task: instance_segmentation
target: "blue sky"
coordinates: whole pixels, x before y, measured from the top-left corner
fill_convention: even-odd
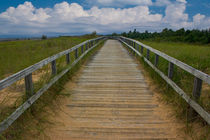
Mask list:
[[[102,34],[106,34],[114,32],[118,32],[128,31],[135,28],[140,31],[148,30],[151,31],[159,31],[167,27],[175,30],[180,28],[193,29],[193,28],[202,29],[210,28],[210,4],[209,0],[64,0],[27,0],[29,1],[21,0],[0,0],[0,36],[19,35],[32,35],[36,36],[42,34],[56,35],[63,34],[75,35],[89,33],[93,31],[96,31]]]

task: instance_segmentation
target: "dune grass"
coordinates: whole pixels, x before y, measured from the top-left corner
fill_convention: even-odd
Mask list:
[[[183,43],[169,42],[160,42],[144,41],[140,41],[143,43],[150,46],[167,54],[193,67],[206,73],[210,74],[210,45],[200,45]]]
[[[172,106],[174,109],[176,117],[182,120],[186,123],[186,127],[185,132],[189,135],[194,139],[209,139],[210,135],[210,127],[206,123],[199,115],[195,116],[189,116],[189,106],[172,88],[168,88],[168,84],[145,62],[144,62],[142,58],[139,58],[139,61],[143,64],[145,71],[153,81],[153,83],[159,88],[156,88],[157,92],[162,93],[162,101]],[[210,45],[200,45],[183,43],[169,42],[141,41],[141,42],[169,55],[191,66],[208,74],[210,74]],[[192,97],[193,84],[194,80],[194,76],[176,66],[174,68],[174,72],[172,80],[181,88],[191,97]],[[197,102],[208,112],[210,112],[210,87],[207,83],[203,82],[202,89],[201,97]],[[168,61],[160,57],[159,56],[158,69],[161,70],[166,76],[168,72]],[[154,65],[155,58],[155,54],[150,52],[150,60]],[[146,58],[146,51],[145,48],[143,54]],[[195,133],[199,129],[203,132]]]
[[[79,69],[81,65],[103,45],[103,41],[101,44],[92,50],[82,59],[66,74],[60,79],[41,96],[35,103],[16,120],[1,136],[0,134],[0,139],[12,139],[16,140],[23,139],[27,139],[27,136],[32,135],[36,137],[42,135],[44,136],[44,130],[55,122],[49,122],[49,117],[50,115],[54,115],[56,114],[55,110],[61,108],[59,108],[60,98],[65,98],[66,96],[70,96],[70,94],[67,94],[62,92],[64,88],[65,83],[69,81],[72,77]],[[39,79],[40,80],[34,83],[35,88],[35,92],[36,91],[50,80],[51,78],[49,67],[46,65],[43,69],[37,70],[38,73],[42,73],[42,71],[45,71]],[[60,58],[56,61],[58,73],[64,69],[66,68],[65,56]],[[73,51],[70,55],[71,59],[71,63],[75,60],[74,56],[74,52]],[[81,50],[79,48],[78,52],[80,56],[81,54]],[[14,106],[13,109],[14,111]]]
[[[44,59],[57,53],[70,48],[88,39],[93,38],[96,36],[87,35],[86,36],[74,37],[61,37],[43,40],[28,40],[14,41],[0,42],[0,79],[2,79],[25,68],[38,62]]]

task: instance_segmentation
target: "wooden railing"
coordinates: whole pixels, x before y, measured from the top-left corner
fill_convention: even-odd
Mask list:
[[[202,85],[202,81],[205,82],[210,85],[210,75],[204,73],[180,61],[174,58],[169,56],[164,53],[159,51],[144,44],[138,41],[128,38],[124,37],[120,36],[122,37],[115,37],[115,39],[117,39],[128,47],[136,54],[141,57],[143,57],[143,60],[153,69],[173,88],[198,114],[209,124],[210,124],[210,114],[206,111],[196,102],[199,98],[201,94]],[[194,98],[192,99],[172,80],[174,68],[174,64],[175,65],[193,75],[194,75],[194,84],[192,96]],[[169,65],[168,66],[168,74],[167,76],[161,71],[157,67],[159,59],[159,56],[163,58],[168,61]],[[155,58],[154,65],[150,60],[150,52],[152,52],[155,54]],[[143,55],[143,50],[146,49],[146,59]]]
[[[11,85],[17,81],[23,78],[25,79],[25,89],[28,99],[21,105],[8,117],[0,123],[0,134],[10,126],[16,119],[34,103],[39,97],[57,81],[65,74],[74,66],[91,50],[97,46],[105,39],[107,38],[103,37],[99,37],[94,39],[88,40],[76,46],[64,51],[52,56],[45,59],[27,68],[8,77],[0,81],[0,90],[1,90]],[[49,83],[46,84],[40,89],[35,93],[34,93],[32,76],[32,72],[33,72],[41,68],[50,63],[51,63],[51,71],[52,77],[49,82]],[[57,75],[56,60],[62,56],[66,56],[66,64],[67,66],[63,71],[58,74]],[[73,61],[70,65],[70,53],[74,53],[74,58],[75,56],[74,63]],[[81,49],[80,52],[81,52],[79,57],[78,50]]]

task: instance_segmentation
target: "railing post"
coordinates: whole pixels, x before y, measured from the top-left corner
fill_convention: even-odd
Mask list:
[[[53,60],[51,63],[52,75],[56,75],[57,71],[56,68],[56,60]]]
[[[197,77],[195,77],[194,80],[194,82],[192,94],[193,99],[197,102],[199,99],[201,94],[202,86],[202,80]],[[194,110],[191,106],[188,113],[188,121],[193,121],[197,115],[196,111],[194,111]]]
[[[168,76],[171,80],[173,76],[174,67],[174,64],[171,62],[169,62],[168,71]]]
[[[155,67],[157,67],[158,66],[159,56],[158,54],[155,54]]]
[[[32,73],[28,74],[30,75],[25,76],[24,80],[25,78],[25,90],[27,98],[31,97],[32,96],[34,91],[33,90],[33,84],[32,77]]]
[[[140,48],[139,45],[137,45],[138,49],[137,48],[138,52],[140,52]]]
[[[147,54],[146,57],[148,61],[150,58],[150,51],[151,50],[147,49]]]
[[[75,59],[79,58],[78,57],[78,49],[76,49],[75,52]]]
[[[143,56],[143,50],[144,50],[142,45],[141,48],[141,53]]]
[[[88,48],[90,48],[91,47],[90,40],[88,43]]]
[[[66,55],[66,63],[69,64],[70,62],[70,54],[68,52]]]
[[[85,49],[87,52],[88,47],[88,43],[86,43],[85,45]]]
[[[84,50],[83,49],[83,44],[81,47],[81,52],[82,54]]]
[[[202,80],[196,77],[195,76],[194,83],[193,90],[192,94],[194,99],[197,100],[200,98],[202,86]]]
[[[133,43],[133,47],[135,50],[136,46],[135,42],[133,42]],[[133,51],[133,55],[135,56],[135,51]]]

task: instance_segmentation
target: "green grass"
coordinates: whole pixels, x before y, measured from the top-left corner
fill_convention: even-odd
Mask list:
[[[3,138],[7,139],[22,140],[25,136],[30,135],[36,136],[43,135],[44,137],[45,129],[54,123],[49,121],[49,116],[53,115],[57,115],[55,111],[56,109],[60,110],[59,106],[60,102],[61,104],[62,98],[66,98],[66,96],[70,96],[72,94],[68,93],[64,93],[63,91],[65,83],[69,81],[72,77],[79,69],[81,65],[103,45],[103,41],[101,44],[86,54],[71,70],[60,79],[41,96],[35,103],[16,120],[3,134],[4,135],[0,135],[0,139],[4,139]],[[41,70],[36,71],[40,72],[43,70],[46,71],[37,83],[33,83],[35,84],[35,89],[36,91],[50,80],[51,76],[50,77],[50,72],[48,72],[48,66],[46,66]],[[66,68],[65,57],[61,57],[56,61],[58,73],[62,71],[62,70]],[[74,57],[74,52],[70,54],[71,58],[71,63],[75,60]],[[79,56],[81,55],[81,51],[79,48],[78,53],[79,51]]]
[[[191,66],[208,74],[210,74],[210,46],[206,45],[198,45],[182,43],[170,42],[158,42],[140,41],[143,43],[163,52]],[[194,76],[187,72],[176,66],[174,68],[174,74],[172,80],[180,87],[191,97],[192,97],[193,84],[194,80]],[[210,96],[210,86],[204,82],[203,81],[203,85],[201,97],[197,102],[208,111],[210,112],[210,100],[209,102]],[[166,75],[167,75],[168,69],[168,61],[160,57],[159,60],[158,69],[159,69]],[[154,63],[155,55],[156,54],[152,53],[151,54],[150,62]],[[146,56],[146,51],[144,51],[144,56]]]
[[[150,46],[167,54],[189,65],[206,73],[210,74],[210,45],[199,45],[183,43],[169,42],[160,42],[144,41],[140,41],[143,43]]]
[[[181,120],[186,124],[185,131],[183,131],[193,139],[200,140],[202,139],[205,140],[209,139],[210,135],[210,128],[202,118],[198,115],[193,117],[189,115],[189,106],[182,97],[171,88],[167,88],[168,86],[166,82],[141,58],[137,56],[137,58],[141,63],[143,65],[145,74],[151,78],[153,82],[152,83],[158,88],[155,88],[156,92],[161,93],[161,100],[172,107],[174,111],[174,115]],[[168,42],[160,42],[140,41],[143,43],[163,52],[179,60],[200,70],[209,74],[210,62],[210,46],[203,46],[191,44],[182,43]],[[194,76],[175,66],[174,71],[174,75],[172,79],[179,87],[181,87],[191,98],[192,94]],[[203,83],[202,93],[200,98],[197,102],[208,112],[210,112],[210,85]],[[158,67],[159,71],[160,69],[166,76],[168,71],[168,61],[160,57],[159,60]],[[150,62],[154,63],[155,57],[155,53],[150,53]],[[146,57],[146,51],[144,48],[143,56]],[[134,53],[128,49],[132,54]],[[199,133],[196,132],[199,130]]]
[[[86,35],[88,36],[74,37],[61,37],[44,40],[30,40],[16,41],[0,42],[0,79],[2,79],[25,68],[38,62],[44,59],[57,53],[72,47],[88,39],[96,37],[94,36],[90,36]]]

